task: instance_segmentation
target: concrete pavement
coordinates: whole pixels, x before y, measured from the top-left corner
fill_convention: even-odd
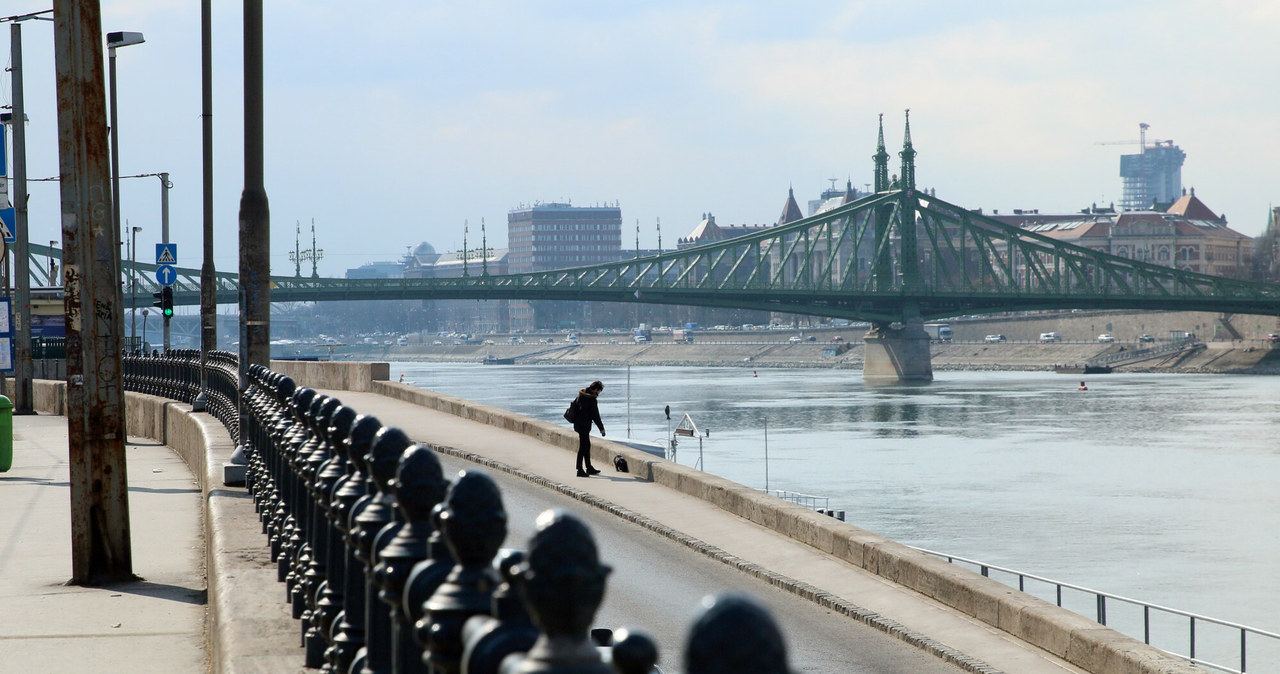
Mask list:
[[[0,672],[76,673],[197,672],[206,670],[206,601],[200,489],[184,462],[167,447],[145,438],[130,438],[127,450],[130,519],[133,571],[141,580],[98,588],[67,586],[71,573],[71,542],[67,418],[41,415],[14,417],[14,465],[0,476]]]

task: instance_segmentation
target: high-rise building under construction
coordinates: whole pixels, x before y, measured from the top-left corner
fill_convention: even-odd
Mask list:
[[[1187,154],[1171,141],[1157,141],[1148,148],[1144,142],[1140,153],[1121,156],[1120,173],[1123,184],[1121,207],[1125,210],[1149,210],[1161,205],[1166,207],[1181,196],[1181,168]]]

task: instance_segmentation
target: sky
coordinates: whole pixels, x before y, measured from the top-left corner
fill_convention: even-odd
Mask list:
[[[870,184],[879,113],[896,168],[905,108],[910,109],[918,185],[966,208],[1068,211],[1120,201],[1119,156],[1137,151],[1138,123],[1149,123],[1148,140],[1172,140],[1187,153],[1182,183],[1244,235],[1261,235],[1271,203],[1280,202],[1280,86],[1280,4],[1270,0],[1081,0],[1070,3],[1012,1],[882,0],[804,2],[657,0],[641,3],[388,0],[368,5],[327,0],[273,0],[265,3],[265,182],[270,205],[272,274],[292,275],[297,227],[308,249],[314,222],[320,276],[338,276],[366,262],[397,259],[422,241],[448,252],[479,244],[482,220],[489,246],[505,246],[507,212],[539,201],[621,206],[626,247],[657,248],[659,221],[668,249],[709,211],[721,225],[776,222],[791,186],[802,206],[832,183]],[[103,31],[142,31],[147,42],[116,51],[121,176],[169,172],[171,240],[178,244],[178,266],[199,267],[202,256],[200,3],[195,0],[102,0]],[[243,160],[242,3],[214,2],[214,259],[219,270],[235,270]],[[29,178],[58,174],[53,23],[27,20],[22,25]],[[160,233],[160,187],[157,177],[121,180],[121,218],[139,227],[138,260],[150,262]],[[30,183],[30,242],[61,239],[56,182]],[[9,27],[0,24],[0,103],[11,104]],[[50,9],[52,0],[2,0],[0,17]]]

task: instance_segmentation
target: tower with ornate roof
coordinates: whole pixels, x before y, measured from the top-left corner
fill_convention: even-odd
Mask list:
[[[779,226],[803,219],[804,215],[795,199],[793,187],[789,187],[788,197],[783,209],[782,213],[777,223]]]

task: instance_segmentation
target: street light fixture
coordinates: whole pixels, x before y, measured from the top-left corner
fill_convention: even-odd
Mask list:
[[[113,236],[121,236],[120,219],[118,133],[116,83],[116,48],[139,44],[145,41],[142,32],[119,31],[106,34],[109,60],[109,110],[112,193],[112,214]],[[117,253],[121,242],[118,238],[115,242]]]

